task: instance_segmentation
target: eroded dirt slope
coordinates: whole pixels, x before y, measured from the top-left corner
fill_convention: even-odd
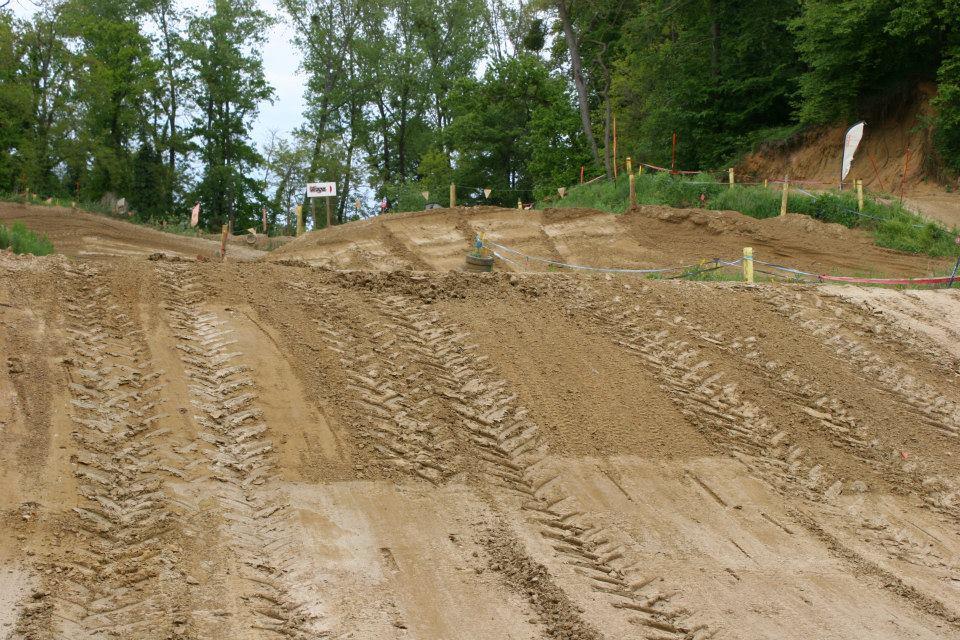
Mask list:
[[[792,286],[714,284],[555,274],[505,274],[340,272],[270,263],[222,264],[118,258],[104,260],[2,256],[0,274],[0,631],[11,638],[596,638],[960,638],[960,504],[957,497],[960,359],[947,342],[959,301],[955,292],[884,293]]]
[[[58,253],[78,257],[92,258],[105,257],[144,257],[155,252],[162,251],[172,255],[193,258],[200,256],[207,258],[219,257],[220,242],[211,240],[169,233],[102,215],[93,214],[64,207],[28,205],[0,201],[0,224],[10,225],[19,221],[32,231],[45,235],[50,239]],[[232,242],[228,249],[228,257],[238,260],[253,260],[263,256],[265,252]]]
[[[833,224],[825,224],[803,215],[795,214],[760,221],[735,212],[646,206],[619,216],[592,210],[568,209],[533,211],[477,207],[385,215],[317,232],[312,232],[271,253],[267,259],[279,261],[299,259],[314,265],[338,269],[379,270],[460,270],[477,234],[527,256],[592,267],[635,268],[673,267],[713,259],[736,260],[746,246],[753,247],[755,258],[816,273],[921,275],[948,268],[947,261],[905,254],[877,247],[869,234]],[[506,260],[498,260],[497,270],[526,272],[549,270],[548,265],[505,250],[498,250]]]

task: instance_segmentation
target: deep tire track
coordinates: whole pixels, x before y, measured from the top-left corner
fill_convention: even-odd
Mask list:
[[[713,634],[706,626],[687,624],[690,612],[669,607],[670,593],[650,591],[650,585],[660,577],[644,577],[637,568],[643,558],[632,558],[632,550],[626,536],[610,527],[598,525],[580,507],[574,497],[559,489],[558,476],[544,469],[542,464],[548,453],[547,446],[525,408],[519,404],[507,381],[499,378],[474,345],[467,342],[469,334],[452,325],[437,312],[427,311],[421,303],[406,296],[392,295],[375,298],[375,303],[387,322],[387,328],[400,342],[408,357],[429,371],[439,390],[459,419],[459,425],[493,483],[517,495],[529,522],[537,526],[542,537],[564,561],[586,580],[592,590],[606,594],[612,607],[626,612],[627,621],[641,628],[648,638],[707,638]],[[487,546],[494,557],[505,549]]]
[[[119,307],[98,269],[83,265],[64,266],[65,279],[71,289],[65,303],[71,355],[67,360],[73,420],[79,428],[71,434],[77,448],[72,458],[83,503],[73,509],[78,538],[69,555],[70,572],[66,592],[55,592],[54,618],[60,618],[63,637],[183,637],[188,620],[176,599],[183,590],[169,570],[176,562],[176,550],[167,539],[177,517],[164,491],[163,462],[156,448],[164,430],[159,427],[160,372],[153,370],[141,331]]]
[[[213,479],[219,481],[217,495],[226,523],[223,529],[235,554],[249,590],[240,597],[249,604],[244,612],[246,625],[271,637],[276,635],[301,640],[326,636],[312,607],[319,599],[309,583],[306,557],[290,524],[293,512],[280,486],[273,459],[273,446],[268,437],[268,427],[258,406],[254,380],[245,366],[232,363],[241,354],[228,349],[234,342],[227,322],[201,308],[204,297],[198,275],[191,273],[189,267],[165,266],[158,269],[167,301],[165,305],[190,385],[195,420],[200,429],[199,438],[206,443],[207,471]]]
[[[661,386],[690,420],[701,427],[708,438],[722,447],[760,478],[782,493],[818,504],[831,505],[843,490],[844,484],[804,451],[803,447],[792,442],[790,433],[769,423],[757,406],[740,396],[736,383],[722,383],[728,373],[717,367],[695,345],[673,334],[675,327],[661,328],[663,323],[651,323],[639,313],[639,308],[628,308],[616,301],[581,300],[568,306],[568,312],[575,316],[585,316],[612,334],[615,342],[638,357],[659,378]],[[890,558],[919,560],[925,546],[908,535],[894,537],[882,532],[884,522],[871,514],[859,515],[848,512],[846,516],[853,527]],[[956,624],[957,617],[946,608],[939,600],[924,593],[923,598],[907,597],[911,604],[952,624]],[[846,549],[837,556],[848,562],[855,557],[861,566],[873,564],[852,550]],[[888,581],[882,583],[885,588],[904,598],[907,592]],[[957,573],[957,566],[939,557],[936,561],[952,573]],[[717,335],[701,336],[715,346],[724,347]],[[824,419],[829,415],[813,409],[815,419]],[[861,447],[857,438],[851,438],[851,446]],[[735,351],[743,348],[741,344],[730,348]]]

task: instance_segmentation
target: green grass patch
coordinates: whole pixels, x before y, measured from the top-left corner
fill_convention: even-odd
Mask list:
[[[905,252],[939,257],[956,256],[959,250],[954,242],[957,232],[925,219],[897,204],[888,204],[867,198],[863,212],[858,213],[856,198],[852,192],[834,192],[810,194],[794,189],[789,196],[788,211],[808,215],[820,221],[871,231],[876,245]],[[707,176],[675,176],[665,173],[636,175],[635,186],[638,205],[657,205],[681,208],[704,207],[708,209],[737,211],[754,218],[763,219],[779,215],[781,200],[780,190],[759,186],[737,185],[732,188]],[[626,210],[629,196],[628,178],[623,176],[614,181],[603,181],[571,188],[564,199],[553,198],[537,203],[537,207],[588,208],[620,214]]]
[[[10,227],[0,224],[0,250],[10,250],[17,254],[31,254],[37,256],[42,256],[51,254],[55,251],[53,246],[46,236],[39,236],[28,229],[21,223],[16,222]]]

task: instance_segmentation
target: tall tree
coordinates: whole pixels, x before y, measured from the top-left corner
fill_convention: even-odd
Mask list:
[[[273,90],[265,79],[261,53],[271,19],[257,7],[255,0],[213,0],[209,13],[194,17],[189,25],[189,39],[183,46],[192,71],[189,93],[196,112],[190,132],[198,139],[198,157],[202,166],[201,177],[196,192],[208,220],[215,224],[229,223],[233,229],[240,219],[246,224],[257,221],[262,183],[250,174],[263,159],[250,141],[249,131],[261,103],[272,98]]]

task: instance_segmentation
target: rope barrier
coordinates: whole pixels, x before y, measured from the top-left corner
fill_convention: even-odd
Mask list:
[[[493,247],[522,258],[526,262],[532,261],[577,270],[605,273],[640,274],[645,275],[669,273],[694,269],[691,273],[672,276],[676,278],[694,276],[727,267],[737,267],[743,264],[744,259],[726,260],[715,258],[681,266],[652,268],[648,269],[608,268],[573,264],[527,254],[502,244],[484,240],[482,246]],[[912,278],[865,278],[846,276],[836,276],[814,273],[752,258],[754,263],[782,272],[814,279],[814,282],[841,282],[853,284],[894,285],[900,286],[950,285],[955,277],[947,276]],[[496,257],[516,266],[522,266],[519,261],[507,257],[492,248],[491,253]],[[757,270],[761,273],[782,278],[787,277],[772,272]],[[710,264],[715,265],[705,269]]]

